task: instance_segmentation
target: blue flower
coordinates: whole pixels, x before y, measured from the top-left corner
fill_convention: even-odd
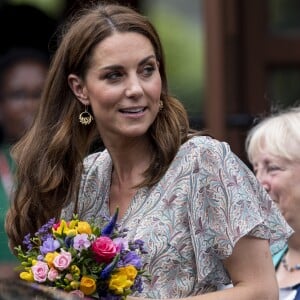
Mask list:
[[[110,223],[108,223],[102,228],[101,233],[102,236],[111,236],[111,235],[113,232],[115,228],[118,216],[119,210],[117,207],[115,214],[114,215],[109,222]]]
[[[74,239],[75,238],[71,236],[67,236],[64,241],[66,245],[67,248],[69,248],[73,247]]]
[[[113,270],[114,270],[117,265],[120,258],[119,254],[118,256],[117,254],[111,263],[110,263],[104,268],[100,274],[100,279],[104,280],[108,278]]]

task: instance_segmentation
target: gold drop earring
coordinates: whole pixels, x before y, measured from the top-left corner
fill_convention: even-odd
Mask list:
[[[85,109],[84,111],[80,113],[79,118],[79,122],[84,125],[89,125],[92,121],[93,120],[93,116],[88,112],[87,107],[85,104]]]

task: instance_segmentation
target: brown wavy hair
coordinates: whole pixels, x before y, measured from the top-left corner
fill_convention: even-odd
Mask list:
[[[69,20],[63,29],[60,44],[52,60],[39,111],[33,127],[25,137],[16,144],[13,150],[13,155],[17,165],[16,188],[13,204],[8,213],[6,221],[6,228],[12,248],[21,243],[27,232],[33,234],[52,217],[58,218],[63,207],[72,201],[77,202],[77,198],[83,166],[83,159],[87,154],[93,141],[100,138],[96,130],[95,122],[88,126],[82,126],[78,120],[79,114],[83,111],[83,107],[73,94],[68,84],[68,75],[72,73],[84,78],[89,67],[95,46],[109,36],[116,32],[137,32],[148,38],[152,43],[159,65],[159,70],[162,81],[161,99],[165,105],[148,131],[150,136],[154,151],[151,163],[145,173],[145,179],[140,186],[151,186],[158,182],[169,166],[181,144],[187,140],[190,131],[187,114],[181,103],[176,99],[168,95],[168,90],[163,51],[158,34],[147,18],[129,7],[111,4],[105,5],[98,5],[83,9]]]

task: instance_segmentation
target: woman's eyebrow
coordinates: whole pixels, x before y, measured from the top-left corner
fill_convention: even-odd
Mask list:
[[[121,65],[116,64],[114,65],[110,65],[102,67],[100,70],[117,70],[125,68]],[[150,55],[141,60],[138,64],[139,66],[144,64],[145,63],[149,60],[153,58],[156,59],[155,55],[151,54],[153,55]]]

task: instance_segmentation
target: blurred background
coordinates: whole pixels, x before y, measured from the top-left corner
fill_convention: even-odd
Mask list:
[[[165,50],[169,80],[171,92],[183,102],[188,111],[192,126],[198,129],[207,128],[211,134],[217,138],[228,142],[239,157],[246,161],[244,146],[245,135],[255,120],[276,107],[284,107],[297,103],[300,96],[300,0],[133,0],[113,1],[132,5],[151,19],[160,33]],[[88,0],[1,0],[0,5],[0,54],[4,54],[8,49],[18,47],[32,47],[41,49],[51,56],[56,48],[55,32],[58,25],[69,15]]]

